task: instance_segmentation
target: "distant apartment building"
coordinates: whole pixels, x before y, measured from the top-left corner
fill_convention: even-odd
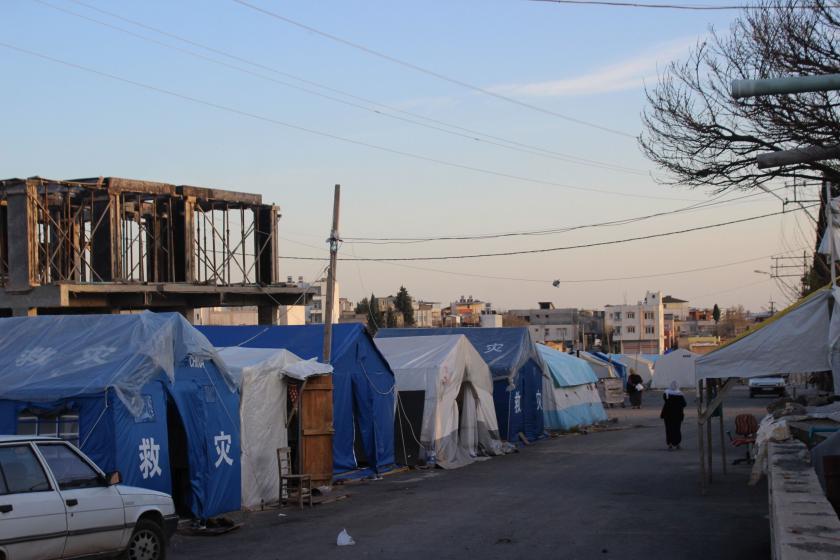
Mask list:
[[[340,304],[340,292],[339,283],[335,281],[334,300],[331,312],[326,311],[327,301],[327,278],[322,278],[316,282],[307,286],[313,295],[311,305],[307,306],[307,324],[323,324],[326,318],[331,318],[330,323],[339,323],[341,315]]]
[[[605,306],[605,330],[610,340],[610,348],[614,351],[631,354],[637,353],[654,354],[662,354],[665,350],[665,327],[663,298],[661,292],[652,292],[648,291],[643,299],[635,304],[613,305]]]
[[[538,307],[530,309],[512,309],[509,313],[527,322],[533,338],[536,342],[545,343],[562,343],[567,347],[574,346],[576,341],[580,341],[580,313],[578,309],[570,308],[556,309],[552,302],[538,302]]]
[[[442,310],[440,302],[430,302],[419,300],[413,300],[412,304],[414,311],[415,326],[422,328],[434,328],[442,326]]]
[[[481,314],[492,309],[492,304],[475,299],[471,296],[461,296],[458,300],[451,303],[449,307],[443,310],[443,314],[446,326],[480,327],[481,323]]]
[[[678,346],[680,324],[688,318],[690,309],[688,301],[679,299],[669,295],[662,297],[664,316],[664,328],[665,348],[674,348]]]

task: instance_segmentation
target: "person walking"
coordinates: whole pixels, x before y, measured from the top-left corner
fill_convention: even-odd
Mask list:
[[[642,392],[644,388],[642,377],[636,373],[635,369],[631,368],[626,385],[626,389],[630,400],[631,408],[640,409],[642,402]]]
[[[659,418],[664,419],[666,434],[666,441],[669,451],[680,449],[681,437],[681,425],[684,419],[684,408],[688,405],[684,395],[680,390],[676,381],[672,381],[668,389],[664,391],[663,396],[664,404]]]

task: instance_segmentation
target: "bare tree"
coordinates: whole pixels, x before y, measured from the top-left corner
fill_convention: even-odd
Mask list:
[[[827,175],[833,179],[838,176],[831,162],[789,166],[782,169],[759,170],[754,158],[761,153],[811,145],[835,145],[840,137],[840,120],[836,112],[840,96],[834,92],[759,97],[735,101],[729,94],[731,79],[756,79],[791,75],[840,73],[840,27],[837,8],[824,0],[773,0],[763,2],[745,10],[725,32],[711,28],[709,38],[698,43],[686,60],[671,62],[655,86],[647,90],[648,106],[643,115],[645,130],[639,140],[644,153],[667,173],[660,181],[666,184],[710,188],[715,194],[734,189],[747,190],[781,177],[820,180]]]

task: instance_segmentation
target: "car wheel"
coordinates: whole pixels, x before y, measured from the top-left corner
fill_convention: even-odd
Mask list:
[[[164,560],[166,557],[166,542],[163,531],[159,524],[147,519],[141,519],[135,526],[129,541],[128,546],[123,557],[128,560]]]

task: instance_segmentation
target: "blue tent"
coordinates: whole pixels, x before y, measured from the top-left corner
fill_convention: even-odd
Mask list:
[[[389,470],[394,464],[394,414],[395,406],[394,375],[387,362],[378,350],[362,324],[335,324],[333,328],[333,340],[330,361],[334,368],[333,377],[334,432],[333,439],[333,459],[334,473],[338,476],[353,472],[364,466],[356,455],[355,445],[357,427],[361,438],[360,444],[368,465],[377,472]],[[323,359],[323,325],[307,325],[303,326],[206,326],[197,328],[217,347],[236,346],[286,349],[305,359]]]
[[[543,364],[528,329],[524,327],[505,328],[446,328],[380,329],[376,337],[394,337],[464,334],[489,366],[494,377],[494,400],[501,437],[514,442],[521,431],[530,442],[544,436],[544,421],[542,411]]]
[[[119,470],[126,484],[172,493],[182,511],[204,519],[240,508],[240,486],[238,396],[209,342],[180,315],[146,313],[130,315],[43,316],[0,319],[0,432],[12,434],[57,435],[74,442],[105,471]]]
[[[578,427],[586,426],[608,420],[596,387],[598,377],[586,361],[569,354],[564,353],[544,345],[538,344],[537,348],[550,373],[551,385],[545,389],[545,405],[543,409],[546,428],[566,431]]]

